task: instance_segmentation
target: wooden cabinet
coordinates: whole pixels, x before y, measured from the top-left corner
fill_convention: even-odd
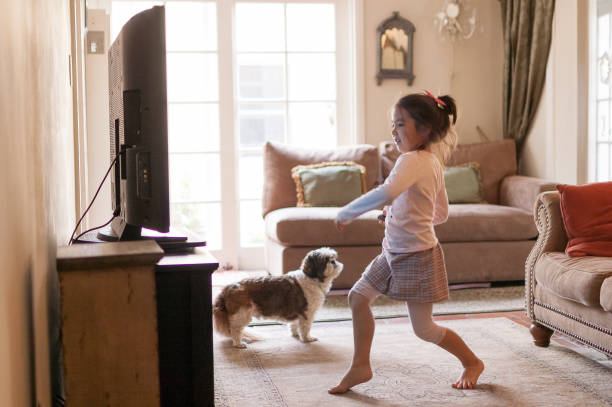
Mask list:
[[[82,244],[58,248],[57,261],[60,285],[62,341],[66,406],[208,406],[214,404],[213,379],[211,292],[210,274],[218,267],[218,262],[203,249],[187,255],[165,255],[156,243],[152,241]]]

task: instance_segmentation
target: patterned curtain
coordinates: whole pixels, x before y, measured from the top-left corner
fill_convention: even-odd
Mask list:
[[[504,67],[503,90],[503,124],[504,138],[511,138],[516,141],[517,151],[517,160],[520,160],[520,154],[540,100],[545,80],[546,68],[550,48],[552,33],[552,22],[555,4],[555,0],[500,0],[504,38]]]

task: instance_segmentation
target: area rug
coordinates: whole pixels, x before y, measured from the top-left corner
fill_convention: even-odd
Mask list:
[[[470,288],[450,290],[449,299],[435,304],[433,310],[433,315],[447,315],[477,313],[500,312],[525,310],[524,305],[525,290],[524,285],[483,288]],[[342,321],[351,320],[351,314],[346,294],[337,295],[328,295],[324,304],[317,312],[314,321],[321,322]],[[385,296],[380,296],[372,303],[372,310],[374,317],[378,319],[387,318],[408,317],[406,303],[390,299]],[[250,326],[278,324],[274,322],[261,320],[254,320]]]
[[[483,288],[471,288],[455,290],[450,290],[449,299],[435,304],[433,311],[434,315],[446,315],[472,313],[499,312],[524,310],[525,285],[514,286]],[[316,317],[318,321],[350,319],[351,315],[346,295],[332,295],[327,297],[323,307],[318,312]],[[380,296],[375,299],[372,309],[375,318],[396,317],[404,317],[408,315],[405,302],[391,300],[385,296]]]
[[[303,344],[289,335],[285,327],[277,326],[258,326],[251,330],[261,338],[243,350],[232,348],[229,340],[215,336],[215,399],[217,407],[326,406],[532,406],[608,406],[612,404],[612,368],[609,361],[600,353],[586,349],[577,352],[554,342],[547,348],[535,347],[526,327],[503,317],[447,320],[439,322],[459,333],[486,365],[477,390],[456,390],[449,385],[460,375],[460,365],[454,357],[436,346],[415,338],[407,319],[387,319],[377,322],[372,354],[374,376],[371,381],[356,386],[345,395],[329,395],[326,390],[337,383],[349,365],[353,347],[351,322],[314,323],[312,334],[320,339],[316,342]]]

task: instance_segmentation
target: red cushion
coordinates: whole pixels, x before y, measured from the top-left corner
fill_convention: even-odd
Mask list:
[[[562,217],[568,238],[568,243],[565,251],[568,256],[573,257],[588,256],[586,255],[612,257],[612,182],[603,182],[576,186],[564,185],[556,185],[560,195],[560,201]]]

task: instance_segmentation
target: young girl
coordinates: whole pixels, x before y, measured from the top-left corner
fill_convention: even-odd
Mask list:
[[[392,299],[406,301],[414,332],[421,339],[436,344],[456,356],[463,366],[463,373],[452,386],[458,389],[473,389],[485,366],[454,331],[436,324],[432,318],[432,303],[448,298],[448,286],[443,254],[434,230],[434,225],[445,222],[448,215],[448,202],[443,175],[443,164],[456,142],[456,135],[448,117],[452,115],[452,125],[456,122],[457,111],[454,99],[449,96],[434,97],[430,92],[423,94],[411,94],[401,98],[394,107],[392,115],[392,138],[401,154],[384,184],[351,202],[340,211],[336,220],[337,229],[342,231],[345,225],[362,213],[390,202],[390,206],[384,206],[385,237],[382,243],[382,253],[371,262],[348,294],[353,320],[354,350],[352,364],[338,385],[328,390],[333,394],[347,392],[352,386],[371,380],[370,351],[375,327],[370,305],[378,295],[385,294]]]

